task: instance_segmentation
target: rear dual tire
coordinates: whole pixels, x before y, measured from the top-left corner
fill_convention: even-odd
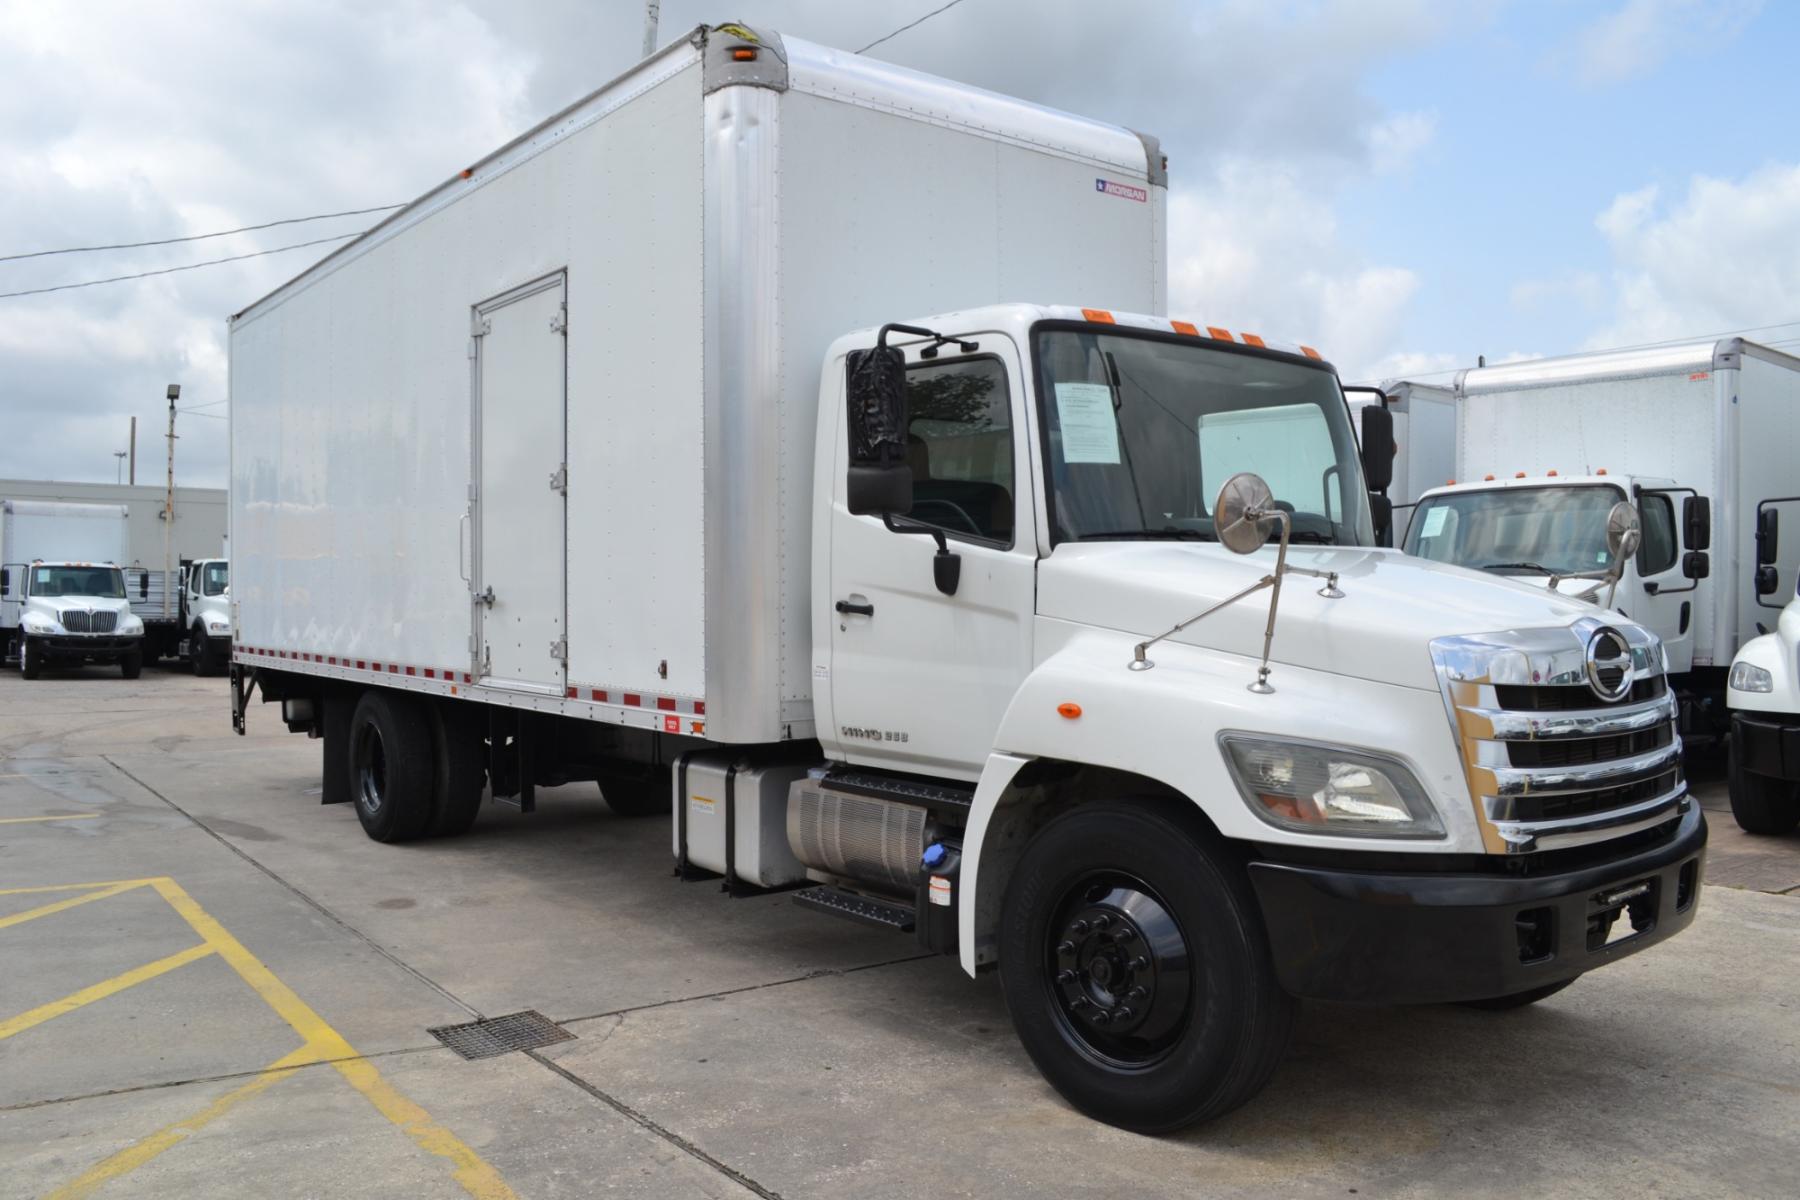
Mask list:
[[[1051,822],[1027,845],[1005,892],[999,938],[999,971],[1009,1011],[1022,1044],[1046,1079],[1076,1108],[1099,1120],[1141,1133],[1164,1133],[1229,1112],[1263,1088],[1287,1047],[1297,1004],[1277,983],[1258,908],[1244,871],[1216,838],[1174,807],[1145,802],[1087,805]]]
[[[348,792],[366,835],[379,843],[409,842],[425,836],[457,836],[467,831],[477,818],[485,784],[485,743],[475,722],[462,708],[379,689],[365,692],[357,701],[347,728]]]

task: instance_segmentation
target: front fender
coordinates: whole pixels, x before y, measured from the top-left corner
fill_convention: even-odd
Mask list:
[[[1340,852],[1387,851],[1402,853],[1482,852],[1481,839],[1463,770],[1440,693],[1285,665],[1271,672],[1272,695],[1251,693],[1257,660],[1166,640],[1151,649],[1152,670],[1130,671],[1135,635],[1040,619],[1038,644],[1053,647],[1017,690],[998,731],[995,748],[978,786],[963,843],[960,944],[965,968],[972,971],[981,928],[976,913],[981,886],[982,846],[995,809],[1015,796],[1012,780],[1027,761],[1047,759],[1127,772],[1154,780],[1193,802],[1225,838],[1316,847]],[[1245,804],[1228,770],[1216,737],[1226,729],[1336,743],[1386,752],[1407,762],[1439,811],[1447,837],[1407,840],[1296,833],[1265,823]],[[1079,716],[1062,715],[1067,704],[1079,705]],[[989,879],[984,886],[1004,887],[1004,879]]]

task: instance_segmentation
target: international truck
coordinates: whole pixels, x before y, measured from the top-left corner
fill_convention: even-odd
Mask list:
[[[1695,917],[1706,828],[1683,780],[1660,639],[1647,627],[1560,595],[1373,547],[1370,493],[1390,483],[1392,426],[1372,412],[1360,446],[1336,372],[1315,348],[1165,313],[1165,163],[1153,138],[743,25],[700,29],[453,178],[235,316],[231,324],[232,719],[241,732],[253,694],[321,744],[321,801],[352,803],[365,833],[383,843],[467,831],[484,799],[531,810],[542,787],[593,782],[614,813],[666,815],[673,873],[738,895],[786,888],[804,907],[894,931],[1000,980],[1020,1040],[1048,1081],[1078,1109],[1129,1129],[1162,1132],[1227,1111],[1261,1088],[1282,1056],[1299,999],[1519,1007],[1679,932]]]
[[[1768,631],[1745,642],[1731,665],[1727,683],[1727,698],[1731,723],[1728,751],[1728,793],[1734,817],[1741,828],[1752,834],[1784,835],[1800,827],[1800,580],[1796,581],[1795,592]]]
[[[1455,483],[1426,491],[1410,519],[1403,546],[1412,555],[1501,574],[1518,581],[1608,600],[1593,578],[1618,566],[1621,573],[1610,606],[1658,634],[1681,709],[1681,732],[1694,744],[1717,744],[1729,730],[1725,692],[1729,667],[1738,649],[1776,619],[1800,563],[1800,539],[1780,549],[1780,512],[1800,503],[1800,360],[1739,337],[1569,356],[1467,370],[1457,376]],[[1607,514],[1620,502],[1633,506],[1641,534],[1635,554],[1615,565],[1606,544]]]
[[[0,499],[0,642],[26,679],[37,679],[46,666],[77,666],[89,663],[117,664],[126,679],[138,678],[144,658],[145,623],[131,609],[125,572],[120,566],[127,547],[125,506]]]

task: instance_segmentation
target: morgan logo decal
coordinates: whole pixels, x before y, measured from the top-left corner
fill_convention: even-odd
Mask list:
[[[1096,192],[1132,200],[1142,203],[1147,202],[1148,194],[1146,189],[1101,178],[1096,178]]]

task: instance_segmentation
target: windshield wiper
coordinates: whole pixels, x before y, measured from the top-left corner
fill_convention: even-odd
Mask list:
[[[1216,535],[1196,530],[1182,529],[1171,527],[1159,530],[1143,529],[1101,532],[1079,535],[1075,540],[1082,541],[1093,540],[1133,539],[1142,540],[1178,540],[1217,541]]]
[[[1523,561],[1521,562],[1508,562],[1484,564],[1478,569],[1485,570],[1528,570],[1546,575],[1550,575],[1555,573],[1535,562]]]

